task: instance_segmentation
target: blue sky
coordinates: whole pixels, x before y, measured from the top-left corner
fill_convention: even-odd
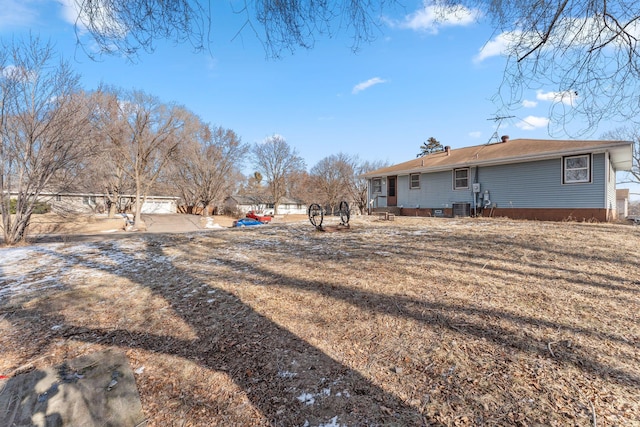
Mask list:
[[[135,63],[114,55],[94,62],[77,46],[73,20],[72,0],[4,0],[0,15],[0,37],[7,43],[15,36],[28,36],[29,32],[51,42],[80,75],[83,87],[90,91],[102,83],[126,89],[140,89],[163,100],[183,105],[211,124],[233,129],[245,142],[256,143],[274,134],[280,134],[302,155],[309,169],[325,156],[342,152],[364,160],[382,160],[397,164],[415,157],[421,144],[431,136],[453,148],[488,143],[496,130],[495,116],[516,116],[502,121],[496,133],[514,138],[549,138],[546,121],[554,88],[524,93],[520,107],[506,113],[490,100],[502,79],[505,61],[500,55],[501,41],[489,26],[461,16],[444,24],[436,24],[420,1],[407,1],[405,9],[384,17],[378,40],[362,45],[359,53],[352,53],[350,38],[344,33],[330,39],[319,39],[312,50],[299,49],[292,54],[285,52],[279,60],[267,59],[265,50],[252,32],[246,30],[237,36],[244,19],[232,13],[230,2],[214,2],[211,52],[194,53],[191,46],[159,41],[155,52],[141,55]],[[603,123],[590,137],[594,138],[620,125]],[[91,48],[91,42],[84,38],[86,48]]]

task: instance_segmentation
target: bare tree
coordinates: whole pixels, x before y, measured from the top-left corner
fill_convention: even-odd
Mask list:
[[[317,189],[313,183],[313,179],[307,171],[303,170],[299,170],[299,171],[291,173],[287,182],[288,187],[287,192],[288,196],[297,201],[300,201],[308,205],[316,202],[321,199],[317,190]]]
[[[139,91],[124,93],[112,89],[108,94],[105,90],[106,106],[101,107],[101,131],[105,133],[114,167],[119,168],[134,182],[135,194],[135,210],[134,222],[139,229],[144,229],[145,225],[141,219],[141,208],[154,184],[167,164],[173,156],[177,155],[180,142],[183,137],[184,124],[189,113],[181,107],[161,103],[157,98]],[[114,174],[119,175],[117,170]]]
[[[362,174],[388,166],[389,162],[379,161],[372,162],[370,161],[357,161],[354,170],[355,172],[353,180],[350,187],[351,198],[356,204],[361,214],[364,214],[367,210],[369,205],[368,194],[368,180],[361,177]]]
[[[298,155],[296,150],[291,147],[281,135],[274,135],[267,138],[261,143],[257,143],[253,146],[252,151],[255,167],[267,181],[269,188],[269,192],[272,198],[274,205],[274,214],[277,214],[277,208],[282,198],[286,196],[287,182],[292,173],[296,172],[305,168],[304,160]]]
[[[224,196],[231,194],[238,184],[237,177],[244,158],[249,150],[249,146],[243,143],[234,131],[217,126],[212,129],[194,116],[190,121],[189,126],[185,127],[187,140],[180,156],[172,165],[175,186],[179,189],[183,199],[189,204],[202,207],[204,215],[208,215],[210,205],[221,203]]]
[[[320,160],[310,171],[313,183],[321,198],[320,202],[324,205],[328,206],[332,214],[341,201],[346,199],[350,192],[350,186],[354,178],[354,160],[343,152],[336,155],[331,155]]]
[[[502,88],[494,99],[505,108],[521,105],[524,89],[545,89],[552,102],[549,131],[552,135],[557,130],[577,136],[591,132],[600,121],[612,118],[626,118],[637,122],[640,111],[640,84],[640,57],[638,53],[638,31],[640,27],[640,10],[635,0],[595,1],[588,0],[540,2],[535,0],[514,2],[470,0],[466,1],[448,0],[439,4],[444,7],[458,7],[462,4],[479,10],[492,19],[497,35],[492,44],[504,43],[507,60]],[[578,115],[582,129],[575,131],[566,129],[565,124]]]
[[[94,109],[92,120],[95,155],[92,159],[87,176],[87,180],[90,187],[89,191],[94,192],[99,189],[103,190],[108,206],[108,217],[113,218],[118,211],[125,211],[129,206],[122,195],[131,194],[135,191],[135,184],[130,175],[125,172],[126,161],[121,158],[122,152],[112,150],[114,146],[123,145],[127,139],[128,130],[124,123],[117,93],[101,88],[92,94]]]
[[[170,2],[158,0],[74,0],[77,12],[76,31],[79,44],[84,33],[88,31],[102,54],[124,54],[132,58],[140,49],[152,53],[158,39],[169,39],[179,43],[190,43],[197,52],[209,48],[212,19],[212,2],[201,0],[175,0]],[[344,30],[352,36],[354,51],[364,41],[372,40],[379,34],[378,27],[384,6],[389,3],[394,4],[395,0],[374,0],[318,2],[275,2],[271,0],[245,0],[233,4],[233,13],[245,18],[244,24],[238,29],[237,37],[248,31],[262,41],[269,56],[277,58],[284,49],[293,51],[296,47],[312,48],[318,35],[331,36]],[[85,49],[90,56],[92,51]]]
[[[545,89],[553,102],[550,112],[552,134],[556,125],[564,131],[566,122],[576,115],[580,116],[584,132],[589,132],[601,120],[616,117],[638,120],[640,116],[640,84],[640,68],[637,36],[640,24],[640,11],[635,0],[596,1],[587,0],[542,2],[535,0],[510,2],[499,0],[425,0],[422,5],[428,13],[444,20],[464,15],[491,19],[497,38],[486,42],[492,47],[504,44],[507,59],[503,84],[494,98],[499,110],[507,110],[521,104],[525,89]],[[86,28],[103,52],[133,55],[141,48],[151,52],[158,38],[168,38],[180,42],[190,42],[197,51],[208,47],[212,20],[211,3],[201,0],[107,0],[101,1],[75,0],[78,10],[77,28],[81,34]],[[352,36],[354,50],[363,42],[373,40],[380,32],[381,17],[402,2],[391,0],[296,1],[246,0],[235,4],[235,12],[247,18],[237,34],[250,31],[263,42],[269,56],[278,57],[282,51],[313,47],[317,37],[334,35],[342,30]]]
[[[36,38],[31,38],[27,41],[16,42],[10,47],[3,47],[0,59],[0,188],[2,192],[0,203],[4,240],[5,244],[14,244],[24,240],[36,204],[41,201],[43,191],[54,192],[68,185],[73,178],[73,173],[88,154],[85,139],[89,134],[89,110],[85,97],[79,90],[78,77],[70,68],[68,63],[57,60],[50,44],[41,42]]]

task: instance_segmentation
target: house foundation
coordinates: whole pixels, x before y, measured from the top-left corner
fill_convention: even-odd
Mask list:
[[[477,211],[477,216],[486,217],[504,217],[514,219],[550,221],[604,222],[608,222],[613,221],[616,217],[616,211],[611,209],[595,208],[547,208],[543,209],[535,208],[503,208],[495,207],[491,208],[481,209]],[[379,212],[385,212],[392,213],[398,216],[433,217],[444,217],[448,218],[457,217],[462,217],[467,215],[454,215],[453,208],[411,208],[390,207],[386,208],[375,208],[372,213]],[[475,213],[472,208],[471,216]]]

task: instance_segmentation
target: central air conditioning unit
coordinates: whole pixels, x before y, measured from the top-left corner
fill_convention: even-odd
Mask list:
[[[453,216],[456,217],[468,217],[470,216],[471,208],[471,204],[469,203],[453,203],[452,206]]]

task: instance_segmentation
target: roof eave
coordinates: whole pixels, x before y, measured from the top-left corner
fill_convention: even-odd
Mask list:
[[[552,159],[564,156],[568,156],[582,154],[587,152],[596,154],[610,151],[612,162],[616,170],[628,170],[631,168],[632,148],[632,143],[625,142],[590,148],[580,147],[569,150],[561,150],[533,155],[515,156],[498,159],[467,161],[438,166],[426,167],[420,166],[415,168],[391,171],[383,174],[377,173],[371,173],[360,175],[368,179],[381,176],[398,175],[408,175],[412,173],[430,173],[446,171],[458,168],[488,166],[495,166],[500,165]]]

